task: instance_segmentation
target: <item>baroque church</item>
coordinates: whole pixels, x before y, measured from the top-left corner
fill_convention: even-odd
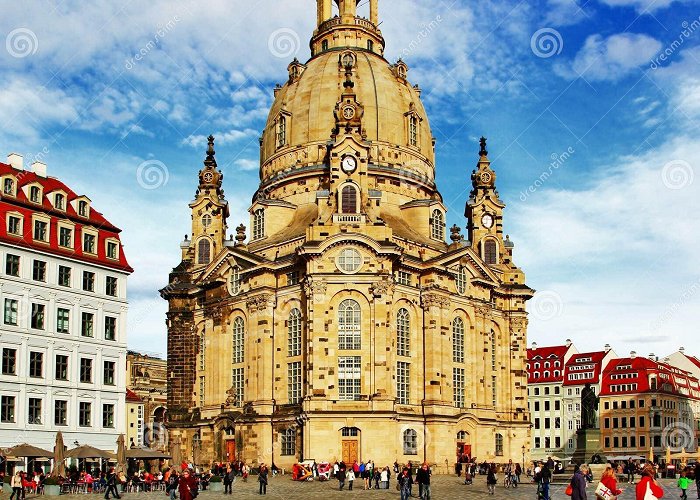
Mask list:
[[[383,57],[385,42],[379,29],[378,0],[370,0],[369,19],[357,15],[358,0],[317,0],[317,27],[311,39],[311,59],[289,64],[287,83],[274,89],[275,98],[260,143],[260,184],[250,207],[250,236],[243,224],[227,239],[229,210],[211,136],[192,208],[192,234],[181,243],[182,258],[160,294],[168,301],[168,423],[170,439],[182,457],[200,464],[241,459],[252,465],[264,462],[286,468],[299,461],[372,460],[378,465],[427,460],[444,472],[462,455],[496,461],[518,460],[530,446],[526,380],[526,301],[534,295],[512,259],[513,244],[503,232],[503,209],[483,138],[465,205],[465,232],[453,225],[446,243],[446,208],[435,183],[435,142],[417,85],[409,84],[406,62],[390,63]]]

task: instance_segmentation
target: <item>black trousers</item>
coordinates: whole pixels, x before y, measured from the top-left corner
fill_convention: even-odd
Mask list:
[[[110,497],[109,498],[110,493],[111,493],[113,497],[117,498],[121,498],[120,497],[118,493],[116,485],[112,484],[107,486],[107,489],[105,493],[105,499],[109,499]]]
[[[267,484],[266,482],[260,482],[259,493],[260,494],[266,494],[266,490]]]

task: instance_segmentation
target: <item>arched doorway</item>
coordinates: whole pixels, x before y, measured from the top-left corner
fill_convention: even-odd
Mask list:
[[[456,439],[456,458],[458,462],[469,462],[472,457],[472,449],[470,435],[467,431],[460,430],[462,431],[457,432]]]

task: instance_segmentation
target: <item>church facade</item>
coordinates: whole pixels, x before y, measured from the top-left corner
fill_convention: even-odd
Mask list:
[[[286,85],[275,88],[275,98],[260,143],[260,187],[251,200],[249,238],[242,223],[227,240],[228,206],[223,190],[223,175],[217,166],[212,136],[191,207],[193,232],[181,243],[182,261],[174,268],[161,294],[168,302],[168,429],[182,456],[201,464],[238,459],[287,467],[301,460],[373,460],[378,465],[426,460],[446,470],[462,455],[497,461],[520,460],[529,444],[530,420],[527,398],[525,303],[533,294],[512,258],[513,245],[503,231],[503,209],[483,138],[464,211],[466,235],[453,225],[446,243],[446,208],[435,183],[434,141],[418,87],[408,83],[408,67],[402,60],[392,64],[383,58],[384,41],[378,26],[378,0],[370,0],[369,19],[357,15],[357,0],[336,0],[338,15],[333,15],[332,0],[317,0],[317,27],[312,36],[310,61],[290,63]]]

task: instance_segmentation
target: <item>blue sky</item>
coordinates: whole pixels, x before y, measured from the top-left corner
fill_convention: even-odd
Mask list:
[[[504,225],[516,245],[515,258],[538,293],[530,303],[529,339],[543,345],[572,339],[581,350],[600,348],[609,341],[618,353],[668,354],[682,345],[700,355],[700,267],[697,261],[700,225],[700,67],[700,5],[699,1],[639,0],[456,1],[380,0],[380,15],[390,63],[402,57],[409,66],[409,80],[420,85],[437,142],[437,181],[449,210],[447,223],[465,226],[463,212],[481,134],[487,136],[500,194],[507,204]],[[122,229],[125,249],[135,272],[130,280],[129,347],[165,354],[165,304],[156,293],[180,258],[179,242],[190,229],[188,203],[193,197],[209,132],[217,137],[217,156],[232,214],[229,227],[248,221],[247,209],[258,181],[258,138],[265,122],[275,83],[286,81],[286,66],[295,56],[304,61],[309,57],[308,40],[315,24],[315,4],[312,0],[208,2],[154,0],[149,2],[6,2],[2,3],[0,59],[0,150],[24,154],[26,164],[37,158],[47,163],[49,172],[90,197],[95,207]]]

